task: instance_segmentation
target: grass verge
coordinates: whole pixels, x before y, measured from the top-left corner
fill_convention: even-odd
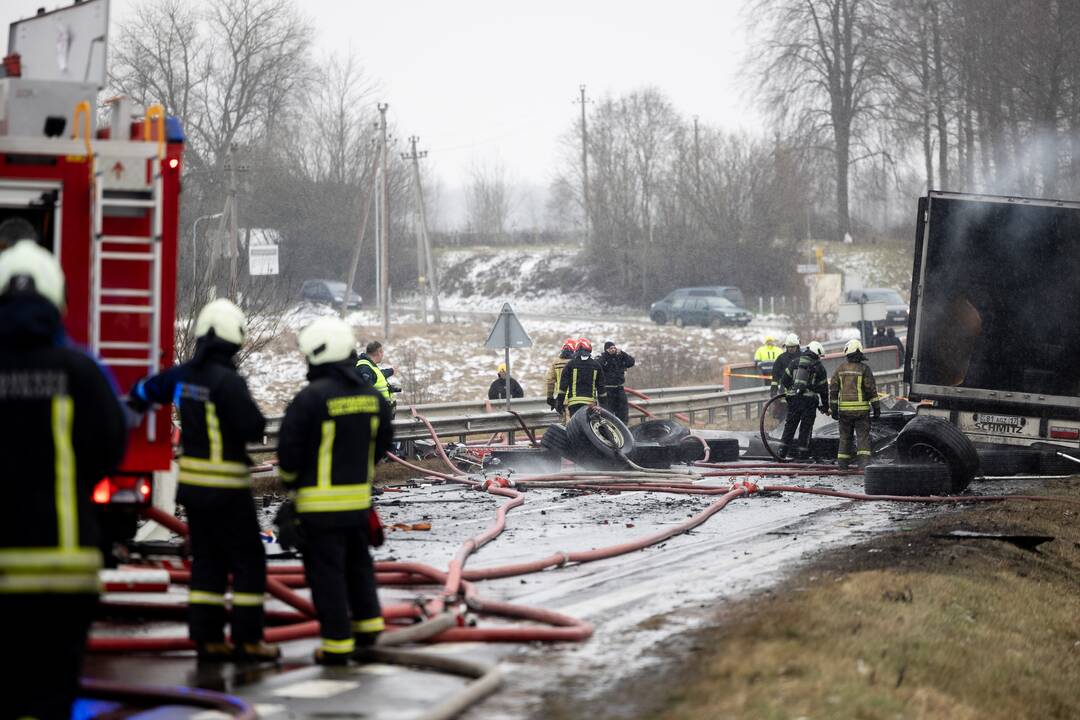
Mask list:
[[[798,576],[786,591],[739,606],[721,626],[706,632],[679,683],[661,695],[649,716],[673,720],[708,718],[824,718],[869,720],[883,718],[1077,718],[1080,710],[1080,504],[1019,502],[975,507],[935,517],[916,529],[872,541],[826,558]],[[954,530],[1054,537],[1031,552],[1004,540],[940,537]],[[1075,481],[1054,484],[1052,491],[1076,498],[1080,489]]]

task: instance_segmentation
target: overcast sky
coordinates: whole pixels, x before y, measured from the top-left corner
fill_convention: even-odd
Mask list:
[[[699,115],[702,122],[732,129],[755,130],[760,116],[748,103],[737,73],[746,51],[744,0],[648,0],[548,0],[529,4],[499,0],[398,0],[391,2],[304,0],[298,3],[317,30],[315,50],[318,54],[353,49],[372,78],[381,84],[380,98],[390,104],[389,117],[402,136],[419,135],[436,172],[450,188],[458,184],[474,163],[499,159],[516,183],[545,186],[554,175],[560,139],[580,111],[574,103],[581,83],[594,99],[650,85],[663,89],[682,115]],[[1,0],[0,20],[5,26],[13,20],[33,14],[37,6],[57,7],[46,0]],[[140,0],[112,0],[113,27]]]

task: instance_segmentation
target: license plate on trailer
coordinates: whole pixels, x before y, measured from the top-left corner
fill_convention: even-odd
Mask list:
[[[1038,424],[1025,417],[1012,415],[1005,415],[993,413],[971,413],[962,416],[962,429],[974,432],[986,433],[1000,435],[1038,435]]]

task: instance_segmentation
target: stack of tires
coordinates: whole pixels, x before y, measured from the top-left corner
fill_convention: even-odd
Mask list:
[[[963,492],[979,470],[979,457],[973,444],[956,426],[942,418],[930,416],[915,416],[897,436],[897,462],[892,464],[872,465],[865,469],[865,492],[871,495],[921,496],[957,494]]]
[[[643,467],[665,469],[674,464],[698,462],[707,459],[716,462],[736,461],[739,456],[739,444],[737,439],[710,436],[708,431],[693,435],[688,428],[673,420],[653,419],[635,426],[631,429],[635,439],[635,449],[630,460]]]
[[[616,417],[604,409],[594,406],[576,412],[566,426],[555,425],[546,429],[541,439],[541,446],[588,469],[626,469],[628,459],[638,466],[654,469],[668,469],[674,464],[696,462],[706,458],[707,447],[709,460],[722,462],[739,459],[739,445],[737,439],[701,437],[691,434],[688,428],[673,420],[651,420],[630,429]]]

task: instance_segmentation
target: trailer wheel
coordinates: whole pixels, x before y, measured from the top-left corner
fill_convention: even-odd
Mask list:
[[[542,448],[545,448],[553,451],[561,457],[566,457],[570,454],[571,448],[569,439],[566,427],[556,424],[546,428],[541,438],[540,444]]]
[[[952,492],[959,493],[966,488],[979,469],[979,457],[973,444],[955,425],[941,418],[922,415],[914,418],[903,428],[897,437],[897,456],[905,464],[934,463],[947,465],[952,478]]]
[[[868,466],[865,470],[865,493],[871,495],[924,496],[949,494],[952,490],[952,477],[948,466],[944,464],[883,464]]]
[[[689,429],[674,420],[662,419],[656,419],[647,421],[632,427],[631,432],[635,440],[639,442],[651,442],[663,444],[674,444],[690,434]]]
[[[576,412],[570,420],[567,429],[571,450],[586,457],[591,456],[604,460],[612,459],[617,460],[632,453],[634,446],[634,438],[630,431],[622,421],[610,412],[598,406],[588,406]]]

